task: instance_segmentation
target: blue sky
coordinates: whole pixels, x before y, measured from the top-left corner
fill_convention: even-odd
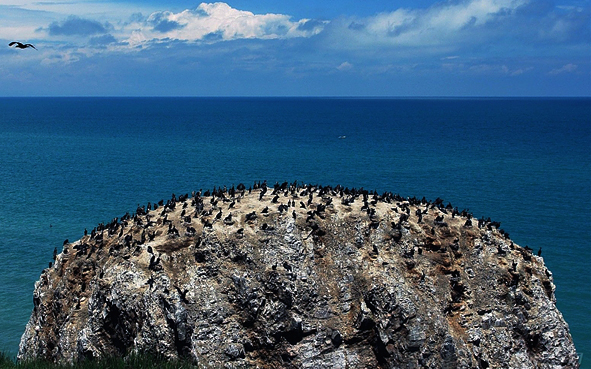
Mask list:
[[[591,96],[591,4],[589,0],[402,0],[398,1],[356,0],[327,1],[319,0],[282,1],[274,0],[203,3],[184,0],[113,1],[60,0],[56,1],[0,0],[0,56],[0,96]],[[9,48],[8,43],[15,40],[33,43],[38,50]]]

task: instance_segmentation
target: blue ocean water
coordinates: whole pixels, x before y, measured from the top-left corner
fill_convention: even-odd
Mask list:
[[[458,207],[470,209],[477,217],[484,216],[500,222],[516,243],[542,249],[545,263],[554,274],[558,307],[569,324],[578,352],[587,355],[582,365],[591,365],[591,291],[588,274],[591,264],[591,98],[558,99],[341,99],[319,98],[0,98],[0,349],[14,355],[31,312],[33,284],[50,261],[54,247],[60,250],[64,239],[76,240],[88,228],[135,210],[138,205],[197,190],[266,179],[270,183],[283,180],[367,188],[432,199],[440,197]]]

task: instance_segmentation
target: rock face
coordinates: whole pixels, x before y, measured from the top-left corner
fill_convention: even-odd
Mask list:
[[[303,368],[544,368],[577,367],[577,355],[567,325],[555,305],[553,277],[539,257],[513,243],[494,221],[473,219],[467,211],[459,211],[439,200],[434,202],[352,189],[286,184],[269,187],[256,183],[252,191],[241,186],[175,197],[155,208],[150,204],[98,228],[74,243],[65,243],[53,266],[44,270],[34,289],[34,309],[20,344],[18,359],[40,357],[55,361],[71,361],[108,355],[125,355],[135,350],[188,358],[206,366],[220,367]]]

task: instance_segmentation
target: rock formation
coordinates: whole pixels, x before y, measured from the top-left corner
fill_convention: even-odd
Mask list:
[[[542,258],[513,243],[497,222],[477,218],[443,203],[355,189],[283,183],[267,188],[266,184],[255,183],[254,188],[235,187],[184,195],[138,208],[136,212],[99,226],[76,242],[68,243],[35,285],[32,314],[21,341],[18,359],[43,358],[55,361],[72,361],[109,355],[126,355],[133,351],[158,353],[170,357],[183,357],[210,367],[311,368],[541,368],[578,367],[577,356],[568,327],[556,307],[552,274],[545,268]]]

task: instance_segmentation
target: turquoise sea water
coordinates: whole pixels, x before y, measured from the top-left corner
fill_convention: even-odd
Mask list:
[[[440,197],[460,208],[469,208],[477,217],[484,216],[500,222],[516,243],[542,249],[545,263],[554,274],[558,307],[569,324],[578,351],[585,354],[583,367],[591,365],[591,289],[588,282],[591,260],[591,99],[380,99],[262,98],[3,98],[0,107],[0,349],[14,355],[32,309],[33,284],[50,261],[54,247],[60,250],[64,239],[80,239],[85,229],[135,210],[137,205],[169,198],[172,193],[180,194],[221,185],[251,184],[254,180],[291,181],[360,187],[432,199]]]

